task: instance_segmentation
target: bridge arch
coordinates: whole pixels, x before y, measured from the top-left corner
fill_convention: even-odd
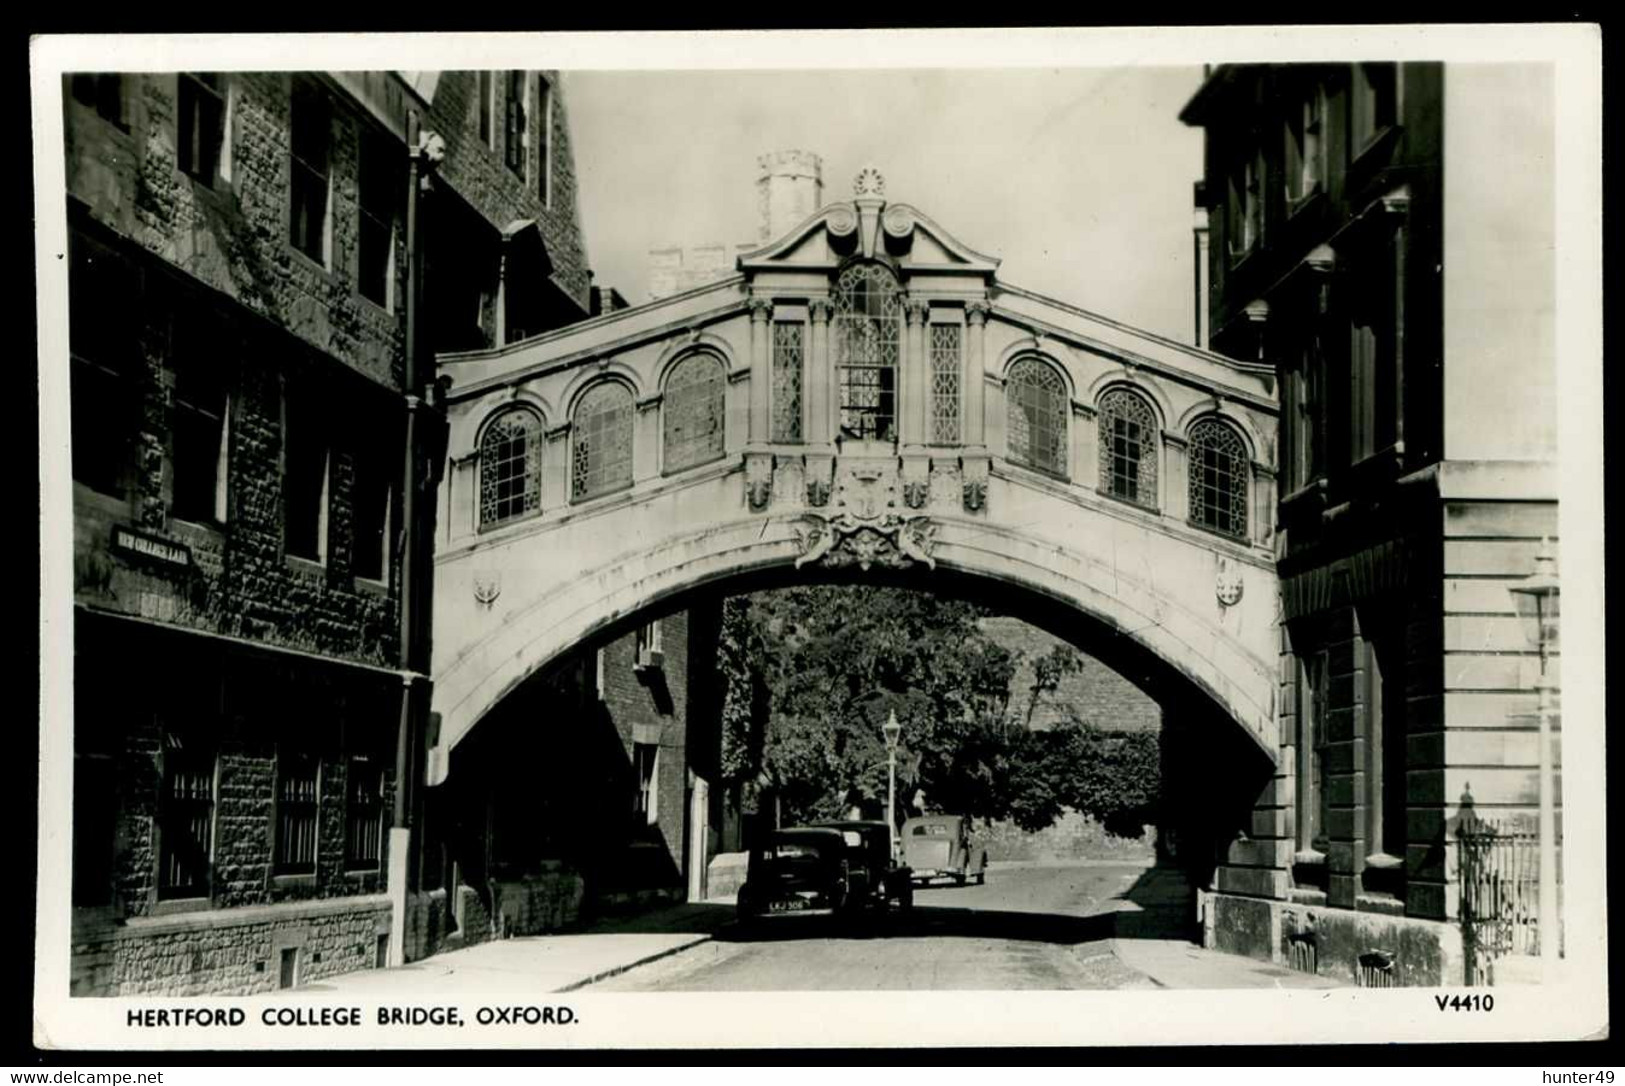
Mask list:
[[[884,216],[885,199],[872,192],[823,209],[781,240],[739,258],[739,275],[490,352],[440,358],[455,433],[475,436],[464,416],[494,407],[490,390],[521,387],[561,410],[549,417],[541,514],[491,532],[472,531],[470,457],[455,445],[441,500],[435,579],[434,700],[442,719],[437,765],[510,690],[584,642],[611,634],[651,608],[676,607],[697,594],[808,579],[891,579],[936,592],[969,586],[1051,613],[1094,653],[1198,698],[1251,738],[1248,743],[1272,763],[1277,753],[1277,588],[1269,517],[1251,516],[1233,537],[1205,529],[1188,507],[1184,424],[1216,406],[1252,439],[1254,507],[1268,507],[1275,397],[1268,374],[1222,357],[1123,326],[997,281],[997,265],[910,210]],[[826,301],[850,268],[882,266],[915,310],[896,330],[890,433],[844,442],[836,306]],[[674,369],[697,352],[713,353],[726,370],[721,455],[673,467],[663,454],[664,394]],[[1101,486],[1099,396],[1123,385],[1141,394],[1156,419],[1157,502],[1133,505]],[[604,380],[620,381],[631,395],[630,477],[613,490],[576,496],[570,483],[580,397]],[[1066,435],[1057,471],[1036,470],[1010,453],[1006,387],[1011,367],[1030,357],[1065,386],[1058,413]],[[801,323],[803,427],[786,438],[771,427],[773,356],[763,317]],[[926,327],[942,320],[959,325],[947,359],[931,355]],[[947,414],[958,428],[930,425]]]

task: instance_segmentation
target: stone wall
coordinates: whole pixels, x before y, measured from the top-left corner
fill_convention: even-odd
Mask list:
[[[1154,700],[1116,672],[1087,654],[1078,652],[1081,670],[1063,677],[1056,692],[1043,696],[1033,715],[1034,727],[1051,727],[1070,718],[1069,711],[1095,727],[1112,730],[1154,729],[1160,727],[1162,712]],[[981,621],[983,631],[1001,647],[1022,655],[1010,684],[1010,704],[1015,711],[1025,714],[1033,680],[1033,662],[1066,641],[1011,616],[995,616]]]
[[[1361,984],[1362,965],[1387,977],[1365,977],[1365,981],[1386,979],[1395,987],[1431,987],[1456,986],[1464,983],[1461,933],[1453,926],[1439,922],[1209,893],[1203,895],[1204,943],[1211,948],[1273,962],[1352,985]]]
[[[494,72],[491,142],[479,139],[479,72],[446,72],[439,73],[425,127],[446,140],[446,158],[440,174],[453,189],[487,220],[502,228],[514,220],[534,219],[540,227],[554,270],[551,278],[579,304],[584,318],[590,310],[588,259],[579,218],[578,189],[563,80],[557,71],[532,72],[526,84],[530,94],[525,178],[521,178],[506,166],[503,147],[507,85],[504,72]],[[542,125],[536,110],[537,76],[547,80],[551,94],[550,141],[547,148],[551,174],[546,201],[542,200],[537,151]]]
[[[295,985],[378,965],[380,938],[387,938],[390,924],[388,902],[381,894],[325,901],[137,919],[115,928],[96,924],[92,930],[75,930],[74,957],[95,967],[78,969],[73,995],[251,995],[281,988],[284,954],[293,955]]]

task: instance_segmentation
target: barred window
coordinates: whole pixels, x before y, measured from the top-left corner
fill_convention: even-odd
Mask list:
[[[540,507],[542,422],[530,409],[510,408],[500,414],[488,424],[481,441],[479,453],[480,490],[480,527],[494,526],[537,511]]]
[[[930,359],[932,442],[938,444],[957,444],[960,439],[960,399],[962,344],[962,327],[957,324],[930,324]]]
[[[572,492],[574,499],[587,498],[621,489],[632,484],[633,403],[631,392],[624,386],[614,382],[605,382],[594,387],[581,397],[573,419]]]
[[[773,324],[772,347],[772,441],[796,442],[802,439],[803,326],[800,321],[780,321]]]
[[[279,755],[277,768],[276,823],[274,870],[276,874],[314,874],[316,857],[319,761],[308,754],[284,752]]]
[[[164,898],[209,897],[211,889],[213,811],[215,788],[215,755],[212,749],[182,744],[180,740],[170,738],[163,754],[159,823],[159,897]]]
[[[838,279],[835,292],[833,325],[836,363],[840,377],[841,432],[851,438],[892,440],[896,432],[896,379],[899,353],[901,308],[897,280],[887,268],[876,263],[850,266]]]
[[[1037,468],[1058,474],[1066,474],[1067,420],[1068,397],[1063,379],[1054,367],[1037,358],[1021,358],[1011,366],[1006,384],[1008,449],[1012,458]]]
[[[347,773],[347,797],[345,832],[345,856],[347,868],[376,868],[380,865],[383,825],[382,768],[378,763],[361,759],[350,759]]]
[[[667,381],[664,402],[664,466],[669,472],[718,459],[724,452],[724,424],[726,377],[722,362],[713,355],[697,353],[679,362],[673,369]]]
[[[1189,445],[1189,498],[1191,521],[1201,527],[1232,536],[1245,536],[1247,528],[1247,484],[1248,458],[1243,440],[1233,427],[1216,419],[1199,420],[1191,427]]]
[[[1151,407],[1143,397],[1127,389],[1119,388],[1107,392],[1100,400],[1098,424],[1101,489],[1110,495],[1151,508],[1157,506],[1157,422]]]

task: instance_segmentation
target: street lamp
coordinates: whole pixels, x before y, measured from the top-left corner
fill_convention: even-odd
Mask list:
[[[896,853],[895,789],[896,777],[896,758],[901,730],[901,726],[897,720],[895,710],[891,710],[882,729],[888,756],[888,802],[887,809],[889,832],[894,858]]]
[[[1532,575],[1510,589],[1526,636],[1539,650],[1539,677],[1537,681],[1539,765],[1539,929],[1540,955],[1544,977],[1549,980],[1557,965],[1559,941],[1557,907],[1558,878],[1555,827],[1552,732],[1554,709],[1553,686],[1547,670],[1549,651],[1557,646],[1560,590],[1550,540],[1543,538]]]

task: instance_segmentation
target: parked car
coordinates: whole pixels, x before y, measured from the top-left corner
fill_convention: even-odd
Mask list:
[[[884,910],[893,899],[903,911],[913,907],[913,881],[907,867],[896,862],[893,857],[891,827],[884,821],[841,821],[815,824],[815,828],[838,832],[845,843],[848,863],[850,891],[849,907],[858,908],[866,906]]]
[[[938,878],[952,878],[960,886],[973,877],[979,885],[984,883],[987,858],[986,850],[975,841],[969,817],[960,815],[939,815],[907,819],[902,828],[902,846],[903,862],[912,872],[912,880],[923,884]]]
[[[847,840],[835,830],[803,827],[776,830],[750,851],[746,877],[737,894],[737,913],[742,922],[789,915],[828,915],[847,909],[852,895]]]

